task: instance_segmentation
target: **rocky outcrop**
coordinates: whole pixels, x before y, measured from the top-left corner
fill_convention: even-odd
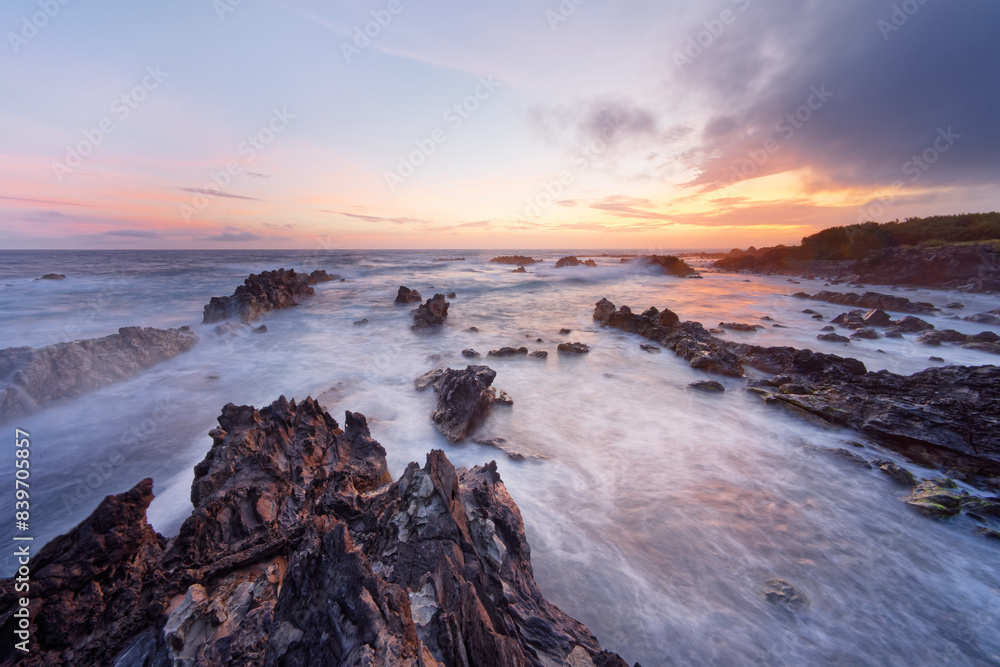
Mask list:
[[[151,328],[127,327],[107,337],[56,344],[37,349],[23,347],[0,350],[0,378],[6,383],[0,390],[0,422],[30,414],[57,400],[72,398],[132,377],[143,370],[191,349],[199,338],[187,327],[165,330]]]
[[[471,365],[463,370],[448,369],[441,371],[432,371],[418,379],[416,386],[419,391],[432,386],[438,395],[437,406],[431,417],[436,427],[450,443],[455,444],[464,441],[485,421],[492,407],[498,403],[510,405],[512,401],[506,393],[491,386],[497,373],[485,365]]]
[[[67,278],[64,274],[50,273],[42,276],[35,280],[63,280]]]
[[[394,303],[399,304],[419,303],[422,299],[420,293],[416,290],[412,290],[405,286],[400,286],[397,293]]]
[[[519,266],[519,267],[513,270],[512,273],[528,273],[524,266]]]
[[[347,412],[343,428],[311,398],[298,404],[282,398],[265,409],[227,404],[212,435],[213,447],[196,469],[191,495],[195,508],[176,537],[166,541],[149,527],[144,513],[152,497],[150,479],[121,495],[108,497],[78,528],[52,541],[29,563],[33,600],[30,654],[20,655],[12,647],[15,602],[11,579],[0,586],[0,663],[36,666],[58,664],[181,665],[383,665],[387,666],[478,665],[626,665],[617,655],[603,651],[589,630],[546,601],[534,582],[523,522],[494,465],[456,470],[441,451],[430,452],[423,467],[411,464],[397,483],[390,480],[383,447],[371,437],[363,415]]]
[[[558,260],[554,268],[560,268],[580,266],[594,267],[598,266],[594,260],[590,259],[583,261],[574,256],[567,257],[564,257]]]
[[[414,329],[425,329],[442,325],[447,317],[450,304],[443,294],[436,294],[430,299],[428,299],[426,303],[421,305],[414,311],[413,315],[414,323],[411,328]]]
[[[794,297],[871,310],[879,309],[883,310],[916,314],[927,314],[936,309],[933,304],[924,302],[912,302],[907,298],[873,292],[868,292],[861,294],[851,292],[843,293],[824,290],[814,295],[801,292],[792,295]]]
[[[491,263],[495,263],[511,265],[526,266],[535,264],[539,261],[527,256],[512,255],[514,256],[502,256],[496,257],[490,260]]]
[[[589,353],[590,349],[586,344],[579,342],[569,342],[567,343],[560,343],[557,347],[557,351],[562,353],[579,354],[584,354]]]
[[[213,297],[204,308],[203,323],[208,324],[232,318],[247,322],[254,320],[263,313],[296,306],[301,298],[315,294],[313,286],[321,282],[329,282],[337,277],[328,275],[325,270],[314,271],[310,274],[298,273],[293,269],[282,269],[274,271],[266,271],[259,274],[252,274],[235,291],[231,296]]]
[[[1000,291],[1000,249],[996,244],[984,243],[965,245],[947,245],[936,248],[914,247],[898,247],[885,250],[859,261],[851,269],[859,281],[876,284],[910,285],[948,289],[962,289],[970,291]]]
[[[651,255],[637,258],[635,261],[648,269],[652,272],[662,275],[681,277],[688,277],[698,275],[696,270],[686,263],[684,260],[672,255]]]

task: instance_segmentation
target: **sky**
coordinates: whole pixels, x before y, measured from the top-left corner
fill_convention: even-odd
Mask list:
[[[582,248],[717,249],[790,243],[826,227],[876,220],[1000,209],[1000,4],[994,0],[722,0],[695,3],[664,0],[509,0],[505,2],[425,0],[171,0],[5,0],[0,9],[0,248]]]

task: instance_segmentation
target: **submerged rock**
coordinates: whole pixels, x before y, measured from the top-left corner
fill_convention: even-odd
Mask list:
[[[718,381],[710,380],[703,381],[699,381],[693,382],[688,385],[688,388],[694,390],[707,393],[723,393],[726,391],[724,385]]]
[[[578,342],[572,342],[568,343],[560,343],[557,347],[557,351],[565,353],[582,354],[589,353],[590,349],[586,344]]]
[[[512,273],[528,273],[525,267],[523,266],[519,266],[519,267],[513,270]]]
[[[254,320],[262,314],[270,311],[298,306],[298,299],[315,294],[313,286],[321,282],[328,282],[336,278],[327,274],[325,270],[314,271],[310,274],[298,273],[293,269],[281,269],[274,271],[265,271],[259,274],[252,274],[235,291],[231,296],[213,297],[204,308],[203,323],[210,324],[232,318],[247,322]]]
[[[679,277],[699,277],[697,271],[687,264],[684,260],[672,255],[653,255],[637,258],[635,261],[653,272],[663,275]]]
[[[394,303],[403,305],[413,303],[418,303],[423,299],[417,290],[412,290],[405,286],[400,286],[394,301]]]
[[[527,256],[512,255],[514,256],[502,256],[496,257],[490,260],[491,263],[497,263],[511,265],[525,266],[532,265],[539,261]]]
[[[779,604],[796,610],[804,608],[808,606],[808,601],[805,595],[800,590],[790,583],[782,579],[774,578],[764,582],[763,592],[766,600],[774,604]]]
[[[502,358],[518,356],[527,356],[529,351],[527,347],[514,348],[512,347],[503,347],[497,350],[492,350],[488,352],[487,357]]]
[[[412,462],[398,482],[390,480],[383,447],[371,437],[364,415],[347,412],[343,428],[311,399],[298,403],[281,398],[266,409],[231,405],[224,407],[209,455],[196,466],[191,497],[195,510],[170,541],[156,534],[145,519],[153,484],[147,478],[129,492],[106,498],[80,526],[47,544],[29,563],[33,599],[30,654],[20,657],[9,640],[0,646],[3,664],[234,665],[381,665],[385,666],[476,665],[626,665],[618,656],[604,651],[588,629],[547,602],[534,582],[523,522],[493,463],[457,471],[441,451],[431,451],[423,468]],[[0,628],[10,638],[15,625],[13,579],[0,585]]]
[[[411,329],[424,329],[442,325],[447,317],[450,304],[446,300],[444,294],[436,294],[424,304],[420,305],[413,313],[414,324],[412,325]]]
[[[933,304],[925,302],[912,302],[907,298],[873,292],[868,292],[861,294],[850,292],[845,293],[829,291],[822,291],[813,295],[802,292],[794,294],[793,297],[819,301],[858,308],[920,314],[929,313],[935,309]]]
[[[64,274],[48,273],[35,280],[63,280],[67,278]]]
[[[0,423],[30,414],[58,400],[74,398],[132,377],[141,371],[189,350],[197,343],[198,338],[187,326],[168,330],[124,326],[115,334],[101,338],[54,344],[36,349],[28,347],[0,349],[0,378],[6,378],[6,384],[0,387]]]

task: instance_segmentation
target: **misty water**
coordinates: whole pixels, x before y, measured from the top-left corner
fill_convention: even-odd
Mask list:
[[[112,334],[121,326],[192,326],[201,338],[196,348],[133,378],[5,425],[31,431],[33,534],[41,543],[79,523],[106,494],[122,492],[146,476],[156,481],[149,519],[162,534],[172,535],[189,513],[192,468],[212,445],[208,434],[225,403],[267,405],[278,397],[316,397],[341,422],[346,409],[367,414],[373,435],[386,449],[393,478],[433,448],[443,449],[457,467],[493,461],[524,516],[536,579],[548,599],[589,627],[605,647],[644,665],[1000,665],[1000,543],[975,535],[968,518],[934,522],[901,502],[908,492],[885,476],[801,448],[866,446],[859,455],[894,459],[920,476],[939,476],[878,447],[857,432],[827,427],[763,403],[730,378],[723,396],[694,393],[686,385],[705,377],[668,351],[653,355],[639,348],[645,339],[594,325],[592,308],[601,297],[637,309],[669,307],[686,320],[765,323],[763,332],[726,336],[769,345],[791,345],[860,358],[873,370],[913,373],[936,363],[994,363],[997,357],[948,345],[928,349],[911,336],[839,345],[815,340],[822,323],[801,312],[808,307],[832,318],[846,308],[788,296],[825,289],[822,282],[706,273],[702,281],[653,276],[610,258],[597,258],[599,268],[553,269],[560,252],[533,253],[548,260],[525,275],[486,261],[500,251],[408,252],[6,252],[0,272],[0,347],[33,346]],[[494,411],[476,437],[504,437],[517,449],[544,457],[518,462],[480,444],[449,445],[430,423],[434,392],[416,393],[412,380],[436,366],[465,367],[462,349],[478,349],[516,405]],[[230,294],[249,273],[282,267],[311,270],[321,267],[346,279],[322,284],[300,307],[264,315],[267,334],[215,334],[200,318],[209,297]],[[412,307],[392,304],[399,284],[424,294],[456,292],[445,327],[429,334],[410,331]],[[790,581],[808,596],[809,607],[795,612],[765,601],[762,583],[775,576]],[[913,300],[966,303],[963,315],[997,308],[996,297],[923,290],[897,292]],[[485,359],[486,351],[509,345],[549,351],[548,361]],[[969,333],[999,329],[952,319],[946,309],[928,321]],[[589,344],[589,355],[558,355],[555,345],[568,340]],[[67,274],[65,281],[34,281],[49,271]],[[12,489],[12,466],[4,466],[0,484]],[[4,524],[0,539],[10,545],[12,533]],[[433,262],[434,257],[458,257],[466,262]],[[13,570],[9,557],[0,561],[6,574]]]

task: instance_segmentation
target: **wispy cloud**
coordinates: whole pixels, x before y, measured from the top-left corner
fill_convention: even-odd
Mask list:
[[[181,188],[182,191],[210,196],[245,200],[256,201],[260,201],[262,200],[252,197],[232,194],[210,189],[202,188]]]

